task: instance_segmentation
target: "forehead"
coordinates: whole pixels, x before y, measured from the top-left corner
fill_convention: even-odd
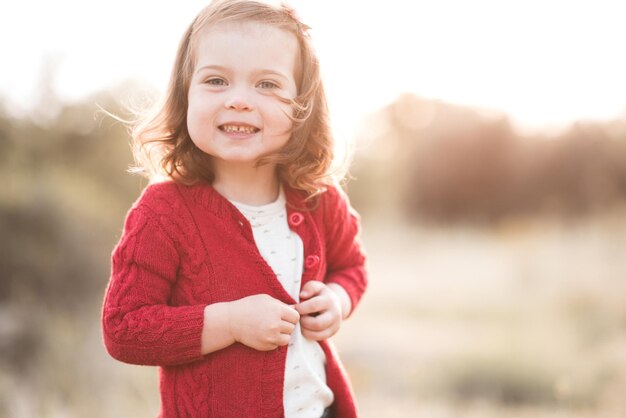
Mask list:
[[[261,68],[279,71],[293,77],[298,49],[297,39],[292,33],[271,25],[257,22],[246,21],[242,22],[225,22],[211,25],[199,32],[195,48],[196,68],[209,65],[218,65],[237,70],[253,70]]]

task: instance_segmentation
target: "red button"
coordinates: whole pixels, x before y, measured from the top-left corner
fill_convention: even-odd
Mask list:
[[[300,225],[303,221],[304,220],[304,216],[301,213],[295,212],[289,216],[289,222],[292,226],[296,226]]]
[[[315,267],[319,263],[320,259],[319,256],[315,255],[310,255],[306,257],[305,262],[305,267],[308,269]]]

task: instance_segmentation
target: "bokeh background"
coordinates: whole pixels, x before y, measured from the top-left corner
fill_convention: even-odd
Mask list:
[[[622,52],[626,31],[618,1],[556,2],[434,1],[388,2],[292,2],[312,31],[320,55],[339,143],[351,143],[354,158],[347,190],[363,221],[363,240],[369,253],[370,287],[360,307],[334,340],[349,371],[363,417],[483,418],[622,417],[626,414],[626,105],[626,63]],[[127,104],[148,103],[162,91],[178,39],[203,2],[158,5],[145,2],[43,2],[34,0],[1,4],[0,144],[0,417],[154,417],[159,409],[156,368],[120,364],[105,354],[100,329],[100,310],[109,272],[110,254],[121,233],[125,213],[147,182],[125,172],[132,160],[125,127],[99,109],[125,117]]]

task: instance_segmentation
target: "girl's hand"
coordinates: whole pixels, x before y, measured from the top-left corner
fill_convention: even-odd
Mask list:
[[[229,304],[229,328],[234,340],[259,351],[268,351],[289,344],[290,336],[299,320],[300,316],[294,308],[266,294],[258,294],[234,301]]]
[[[346,317],[342,311],[343,304],[339,293],[324,283],[319,281],[310,281],[305,284],[302,289],[300,294],[302,302],[295,306],[296,309],[301,316],[300,323],[303,336],[316,341],[320,341],[332,337],[339,329],[342,321],[342,317]]]

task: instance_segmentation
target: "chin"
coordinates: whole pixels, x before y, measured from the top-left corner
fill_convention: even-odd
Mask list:
[[[252,156],[244,155],[219,155],[214,158],[220,159],[223,163],[242,164],[254,164],[262,157],[257,155]]]

